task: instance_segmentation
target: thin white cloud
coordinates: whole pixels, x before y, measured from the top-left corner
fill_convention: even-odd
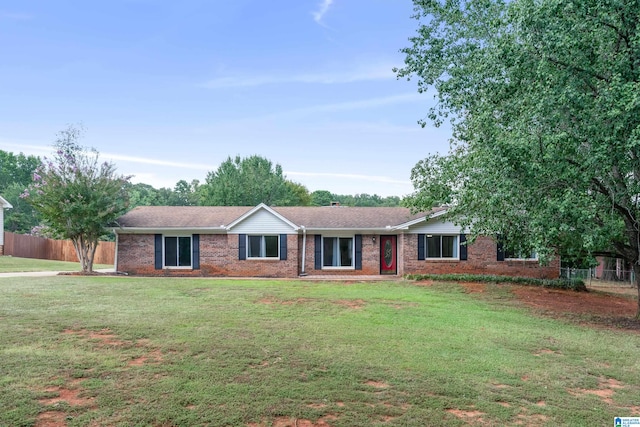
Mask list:
[[[0,11],[0,19],[16,20],[20,21],[29,20],[33,19],[33,16],[25,13],[13,12]]]
[[[318,5],[318,9],[312,13],[313,18],[315,22],[321,25],[324,25],[323,20],[323,19],[325,15],[328,11],[330,7],[333,3],[333,0],[322,0],[322,2]]]
[[[278,119],[305,116],[320,113],[329,113],[349,111],[377,108],[383,106],[413,102],[423,101],[424,97],[418,93],[404,93],[406,94],[394,95],[385,97],[371,98],[363,100],[352,101],[329,104],[323,104],[278,112],[261,117],[261,119]]]
[[[125,155],[100,152],[100,158],[116,161],[120,161],[139,164],[145,164],[161,166],[167,166],[185,169],[208,171],[214,169],[214,166],[205,164],[180,162]],[[45,156],[49,156],[53,155],[53,146],[47,146],[24,144],[8,143],[0,140],[0,149],[8,148],[8,152],[18,150],[28,155]]]
[[[179,162],[156,159],[144,158],[133,156],[105,153],[101,153],[101,157],[121,161],[140,164],[146,164],[162,166],[167,166],[185,169],[199,170],[208,171],[214,169],[215,167],[211,165],[200,164],[196,163],[191,163]]]
[[[209,89],[218,89],[244,87],[253,87],[267,85],[296,83],[305,84],[342,84],[367,81],[386,80],[396,79],[396,75],[392,71],[394,64],[390,63],[386,63],[370,64],[365,66],[358,66],[346,71],[336,72],[314,73],[307,73],[292,75],[270,75],[230,77],[223,77],[212,79],[202,84],[202,87]]]
[[[355,180],[393,184],[411,185],[410,181],[396,179],[384,176],[365,175],[355,174],[329,173],[311,172],[307,172],[285,171],[285,173],[289,178],[290,176],[305,177],[338,178],[342,179]]]

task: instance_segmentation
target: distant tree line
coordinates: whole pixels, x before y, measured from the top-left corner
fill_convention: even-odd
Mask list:
[[[343,206],[357,206],[378,207],[400,206],[401,198],[396,196],[384,197],[374,194],[339,195],[323,190],[311,192],[303,185],[288,179],[283,172],[282,167],[261,156],[254,155],[243,158],[239,156],[227,158],[216,170],[208,173],[204,182],[180,180],[171,188],[157,188],[145,183],[134,184],[127,180],[123,181],[124,192],[129,209],[139,206],[253,206],[262,203],[272,206],[327,206],[337,202]],[[39,212],[24,197],[20,197],[34,181],[34,173],[45,166],[42,159],[36,156],[12,153],[0,150],[0,195],[13,205],[13,209],[5,210],[5,230],[16,233],[46,235],[46,223]],[[74,130],[70,128],[66,132]]]

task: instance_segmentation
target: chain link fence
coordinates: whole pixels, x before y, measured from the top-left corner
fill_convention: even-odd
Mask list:
[[[569,279],[580,279],[584,281],[587,286],[600,287],[608,287],[635,288],[635,276],[633,270],[624,268],[606,269],[601,265],[600,266],[588,269],[561,268],[561,277]]]

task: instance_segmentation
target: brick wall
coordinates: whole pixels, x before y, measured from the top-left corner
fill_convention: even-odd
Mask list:
[[[355,270],[352,268],[315,269],[315,247],[314,234],[308,234],[306,239],[305,272],[309,275],[325,275],[329,276],[336,275],[376,275],[380,274],[380,261],[379,236],[376,234],[376,241],[374,244],[372,238],[375,235],[369,234],[362,235],[362,270]],[[300,247],[302,249],[302,237],[299,237]],[[302,259],[302,251],[300,248],[299,258]]]
[[[472,244],[468,244],[468,257],[467,261],[451,260],[417,260],[417,234],[407,234],[402,236],[404,245],[399,245],[403,252],[402,256],[404,260],[402,274],[459,274],[464,273],[473,274],[503,275],[542,278],[558,278],[560,262],[558,258],[552,260],[548,266],[540,266],[537,261],[512,260],[508,261],[497,261],[497,246],[494,240],[488,237],[480,237]]]
[[[154,276],[201,276],[224,277],[297,277],[301,272],[303,236],[287,235],[288,260],[238,260],[238,235],[200,235],[200,269],[168,269],[156,270],[154,266],[154,235],[119,235],[117,262],[117,270],[131,274]],[[397,255],[398,274],[437,274],[460,273],[505,275],[544,278],[557,278],[559,274],[559,259],[553,260],[549,266],[540,266],[537,261],[497,261],[497,250],[495,242],[491,238],[481,237],[468,247],[468,260],[417,260],[417,234],[398,234]],[[346,269],[315,269],[314,234],[306,235],[305,272],[309,275],[380,275],[380,236],[376,235],[376,243],[372,239],[373,235],[369,234],[362,235],[362,270]]]
[[[0,245],[0,256],[4,255],[4,245]]]
[[[224,277],[298,277],[298,235],[287,235],[288,260],[238,260],[238,235],[218,235],[200,234],[200,269],[164,269],[156,270],[154,253],[155,235],[138,235],[120,234],[118,242],[117,270],[130,274],[150,276],[201,276]]]

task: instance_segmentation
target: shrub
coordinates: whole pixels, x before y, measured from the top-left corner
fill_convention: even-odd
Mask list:
[[[567,279],[563,278],[553,279],[543,279],[523,277],[502,276],[494,275],[460,274],[411,274],[404,277],[409,280],[425,280],[448,281],[458,282],[463,281],[468,282],[501,283],[510,283],[533,286],[538,286],[546,288],[563,289],[588,292],[586,286],[581,279]]]

